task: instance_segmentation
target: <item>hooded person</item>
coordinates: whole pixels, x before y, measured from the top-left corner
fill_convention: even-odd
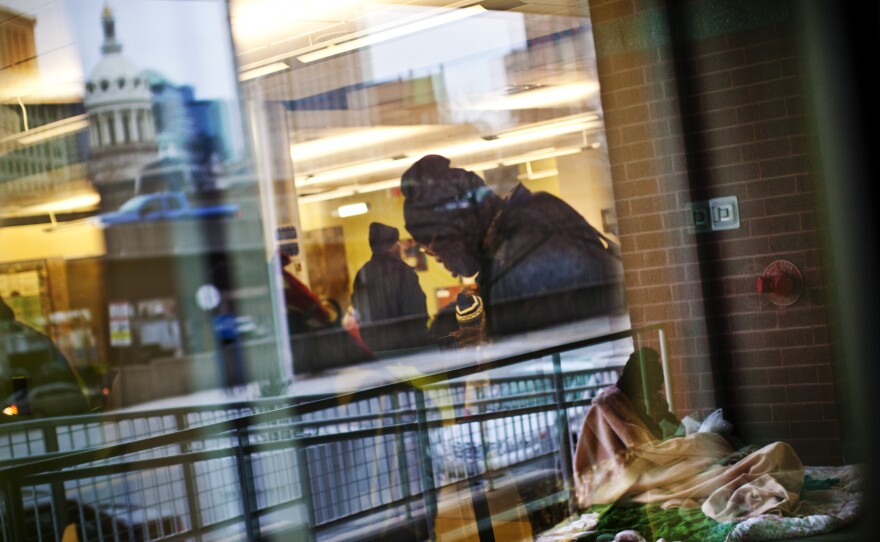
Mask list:
[[[728,439],[724,432],[707,426],[689,434],[670,410],[663,392],[665,380],[659,354],[651,348],[640,348],[630,356],[616,384],[604,388],[593,398],[578,434],[573,462],[575,491],[579,506],[583,508],[616,502],[654,504],[662,508],[700,508],[705,515],[720,523],[766,514],[787,515],[796,510],[804,480],[803,465],[793,448],[785,442],[773,442],[762,447],[749,447],[738,450]]]
[[[374,352],[418,347],[426,344],[427,312],[426,297],[420,286],[416,272],[401,259],[399,245],[399,232],[396,228],[375,221],[369,225],[369,242],[373,255],[359,270],[354,278],[352,300],[362,339]]]
[[[501,198],[475,173],[450,166],[450,160],[440,155],[428,155],[417,161],[403,174],[401,182],[406,228],[417,242],[455,276],[477,276],[477,284],[485,306],[486,330],[490,338],[623,311],[622,266],[614,244],[595,229],[567,203],[546,192],[532,192],[519,183],[507,198]]]

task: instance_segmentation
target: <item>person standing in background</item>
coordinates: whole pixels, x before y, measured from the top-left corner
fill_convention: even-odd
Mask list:
[[[416,272],[402,260],[400,255],[399,232],[396,228],[374,221],[369,227],[369,242],[372,252],[372,258],[362,266],[355,276],[353,287],[352,302],[359,325],[361,337],[374,352],[418,347],[425,345],[428,318],[426,297],[420,286]]]

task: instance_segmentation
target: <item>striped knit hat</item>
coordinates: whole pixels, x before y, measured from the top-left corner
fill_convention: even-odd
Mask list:
[[[460,325],[478,325],[481,323],[483,314],[483,303],[481,297],[472,293],[464,292],[458,294],[456,302],[456,319]]]

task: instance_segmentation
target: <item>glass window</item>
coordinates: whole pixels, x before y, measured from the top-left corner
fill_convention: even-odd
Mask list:
[[[554,329],[549,334],[565,334],[565,325],[590,319],[597,330],[627,327],[622,295],[622,269],[616,236],[604,216],[613,215],[614,205],[591,27],[585,13],[575,8],[545,14],[524,10],[488,9],[475,3],[455,7],[394,3],[343,3],[330,11],[315,3],[306,16],[269,3],[233,3],[232,25],[244,85],[264,102],[277,104],[288,128],[265,136],[277,141],[262,144],[273,149],[290,149],[293,187],[284,197],[297,202],[294,226],[303,232],[304,250],[294,259],[294,276],[318,296],[336,304],[375,356],[382,358],[415,348],[437,349],[437,344],[471,346],[527,331]],[[478,333],[460,329],[454,311],[460,294],[479,292],[487,316]],[[264,10],[278,11],[268,28]]]
[[[862,112],[848,82],[848,54],[833,47],[839,7],[747,1],[667,3],[581,1],[311,0],[44,1],[0,0],[0,476],[0,540],[97,539],[317,539],[383,540],[740,539],[776,529],[781,537],[852,531],[873,497],[869,465],[870,375],[861,353],[873,297],[854,243],[872,246],[859,183],[859,116],[837,108],[842,101]]]

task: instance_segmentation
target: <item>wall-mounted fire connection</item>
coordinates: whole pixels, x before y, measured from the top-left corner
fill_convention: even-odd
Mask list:
[[[761,276],[757,277],[757,291],[759,295],[766,295],[771,302],[778,306],[787,306],[796,302],[801,295],[803,288],[803,280],[800,270],[792,262],[784,260],[776,260],[766,267]]]

